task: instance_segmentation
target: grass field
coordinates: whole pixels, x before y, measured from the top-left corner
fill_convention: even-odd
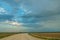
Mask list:
[[[29,35],[39,38],[45,39],[48,40],[60,40],[60,33],[29,33]]]
[[[16,34],[17,33],[0,33],[0,39],[6,37]]]

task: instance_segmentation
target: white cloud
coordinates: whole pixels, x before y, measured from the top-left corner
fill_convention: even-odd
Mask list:
[[[20,4],[20,9],[21,9],[27,14],[32,13],[31,7],[29,7],[29,6],[24,4],[24,2],[22,2],[21,6]]]
[[[0,7],[0,14],[7,14],[7,12],[4,8]]]

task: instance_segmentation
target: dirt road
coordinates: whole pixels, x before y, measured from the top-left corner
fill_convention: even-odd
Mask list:
[[[42,39],[36,38],[31,36],[26,33],[21,33],[23,34],[17,34],[7,37],[0,39],[1,40],[44,40]]]

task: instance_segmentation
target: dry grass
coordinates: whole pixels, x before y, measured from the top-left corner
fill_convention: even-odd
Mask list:
[[[0,33],[0,39],[6,37],[13,35],[15,34],[13,33]]]
[[[48,39],[52,39],[50,40],[54,39],[53,40],[57,39],[55,40],[60,40],[60,33],[28,33],[31,35],[38,38]]]

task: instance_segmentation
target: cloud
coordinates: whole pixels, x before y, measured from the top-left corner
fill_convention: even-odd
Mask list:
[[[13,16],[11,15],[0,15],[0,22],[2,22],[6,20],[12,20]]]
[[[5,29],[3,31],[5,30],[6,32],[8,30],[11,32],[12,30],[16,32],[16,31],[20,31],[20,32],[57,32],[57,31],[60,31],[60,11],[59,10],[60,10],[60,0],[57,1],[57,0],[22,0],[22,1],[18,1],[22,3],[17,3],[15,1],[12,1],[12,0],[6,0],[5,2],[11,3],[9,5],[11,4],[11,6],[5,6],[4,8],[8,10],[8,9],[10,9],[8,14],[3,14],[3,15],[0,15],[0,23],[2,21],[2,22],[8,20],[8,23],[12,24],[12,25],[9,25],[9,24],[0,24],[2,26],[2,29],[0,29],[0,30]],[[17,8],[17,10],[16,10],[11,13],[12,9],[11,9],[11,6],[14,8]],[[22,26],[19,26],[17,27],[17,26],[13,26],[13,25],[20,25],[21,24]],[[3,5],[2,3],[1,5]],[[5,27],[3,25],[5,25]],[[9,27],[11,27],[10,29]],[[17,11],[15,12],[15,11]],[[17,4],[18,4],[18,5]],[[3,6],[2,6],[3,7]],[[0,10],[1,11],[1,10]],[[9,27],[8,27],[9,26]],[[6,27],[6,28],[5,27]],[[7,27],[8,27],[8,28]],[[20,31],[21,30],[21,31]]]
[[[32,26],[33,29],[28,31],[32,32],[30,31],[35,32],[59,32],[60,30],[60,15],[53,15],[55,16],[48,17],[48,18],[43,20],[39,22],[38,23],[39,26],[34,25],[34,29]],[[35,26],[36,26],[36,27],[35,28]]]

